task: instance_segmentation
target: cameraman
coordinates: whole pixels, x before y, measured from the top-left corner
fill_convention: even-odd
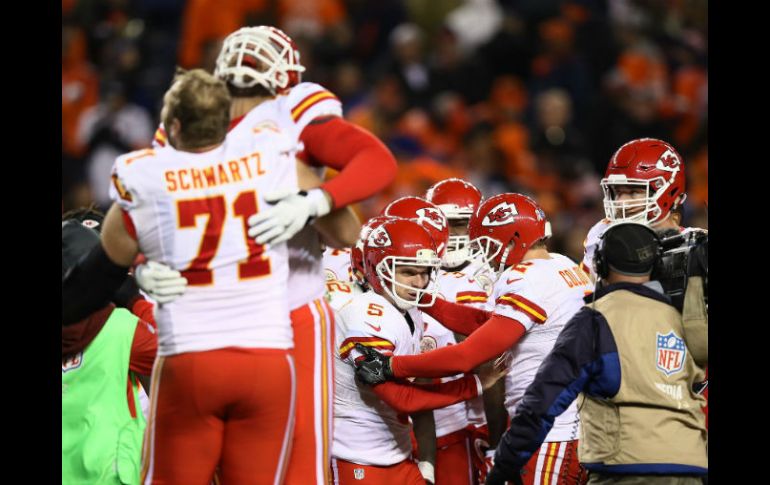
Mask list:
[[[684,342],[681,314],[674,308],[658,282],[649,279],[661,251],[659,239],[649,227],[634,223],[620,223],[609,227],[602,237],[594,261],[601,284],[583,307],[567,324],[559,336],[553,349],[540,366],[534,381],[526,391],[496,452],[494,466],[487,479],[487,485],[501,485],[507,480],[522,484],[521,469],[552,425],[553,421],[580,394],[581,437],[578,452],[581,463],[590,471],[588,484],[700,485],[702,476],[707,474],[707,453],[705,419],[700,407],[705,399],[692,391],[693,383],[702,379],[703,373],[695,364]]]

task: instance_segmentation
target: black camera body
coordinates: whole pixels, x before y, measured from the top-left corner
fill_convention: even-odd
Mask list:
[[[659,234],[662,248],[662,254],[650,278],[659,281],[663,287],[664,291],[671,299],[673,304],[678,310],[682,311],[684,296],[687,286],[688,278],[692,276],[702,276],[704,283],[704,302],[708,305],[708,232],[698,230],[681,233],[673,229],[674,235],[667,231]]]

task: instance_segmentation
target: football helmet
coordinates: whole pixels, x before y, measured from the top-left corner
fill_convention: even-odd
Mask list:
[[[520,263],[526,253],[536,242],[551,236],[551,229],[544,212],[533,199],[519,193],[505,193],[490,198],[483,202],[471,218],[469,225],[469,235],[471,239],[471,257],[480,261],[482,267],[489,266],[497,278],[507,267]]]
[[[261,85],[274,95],[282,93],[299,83],[305,68],[300,62],[300,54],[291,38],[279,29],[269,26],[259,26],[255,27],[244,27],[228,35],[224,42],[216,61],[215,76],[239,88],[247,88]]]
[[[397,199],[392,202],[382,211],[381,215],[385,215],[401,217],[412,220],[416,222],[426,229],[436,243],[436,252],[439,258],[443,258],[446,252],[449,234],[447,218],[438,206],[420,197],[412,196],[407,196]]]
[[[471,216],[479,205],[482,199],[482,194],[473,184],[458,178],[450,178],[438,182],[427,190],[425,198],[440,208],[449,221],[462,221],[467,226]],[[469,259],[469,246],[470,239],[468,235],[454,235],[450,234],[445,255],[442,260],[445,267],[454,268],[459,266]]]
[[[611,221],[638,222],[646,224],[658,223],[668,218],[671,212],[685,201],[685,176],[683,159],[671,145],[661,140],[650,138],[643,138],[631,141],[623,145],[613,154],[601,183],[604,199],[605,216]],[[622,186],[630,188],[644,189],[646,195],[638,199],[616,200],[618,188]]]
[[[351,271],[353,279],[356,282],[363,288],[367,288],[365,273],[363,251],[364,245],[368,236],[372,230],[381,225],[386,221],[398,219],[399,218],[388,216],[377,216],[368,220],[361,228],[357,242],[351,249],[350,256]]]
[[[363,250],[365,275],[368,284],[375,292],[389,296],[396,306],[402,310],[407,310],[413,307],[428,307],[434,303],[437,295],[438,272],[441,262],[437,255],[435,243],[428,231],[415,221],[400,219],[387,220],[371,231],[366,239]],[[426,287],[420,288],[404,284],[396,281],[396,271],[399,265],[420,266],[429,268],[430,274]],[[411,299],[406,299],[398,295],[396,288],[406,289],[415,296]],[[423,299],[426,294],[429,298]]]

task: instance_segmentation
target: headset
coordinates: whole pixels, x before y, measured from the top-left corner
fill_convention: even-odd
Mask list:
[[[618,227],[623,225],[632,224],[644,227],[654,236],[656,242],[653,269],[657,266],[662,255],[663,249],[660,237],[655,231],[648,226],[634,222],[623,222],[612,224],[600,237],[599,243],[594,255],[594,268],[599,279],[606,279],[609,273],[609,264],[606,257],[604,245],[606,236],[612,231]]]

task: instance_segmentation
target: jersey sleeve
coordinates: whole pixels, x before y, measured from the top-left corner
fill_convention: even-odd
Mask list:
[[[141,175],[139,171],[138,164],[140,159],[150,158],[155,156],[155,149],[145,149],[126,154],[117,158],[112,169],[109,193],[111,199],[121,207],[124,211],[129,212],[137,207],[141,202],[142,198],[138,189],[141,183]]]
[[[516,320],[524,326],[527,331],[537,324],[544,324],[548,317],[548,314],[542,303],[541,290],[539,291],[535,282],[524,274],[520,275],[516,272],[506,272],[500,278],[506,283],[496,295],[494,313]]]
[[[168,143],[168,139],[167,134],[164,127],[162,123],[160,123],[153,136],[153,139],[151,144],[152,148],[160,148],[166,146]]]
[[[343,113],[342,108],[342,104],[336,96],[322,86],[314,83],[302,83],[292,88],[288,95],[287,104],[292,121],[297,126],[299,134],[313,119],[324,116],[335,116],[342,117]]]
[[[396,349],[397,339],[394,322],[390,321],[395,317],[386,310],[391,310],[375,303],[365,302],[346,307],[341,313],[347,325],[347,331],[343,338],[338,351],[341,359],[352,365],[363,355],[354,347],[358,344],[375,349],[385,355],[392,355]]]

